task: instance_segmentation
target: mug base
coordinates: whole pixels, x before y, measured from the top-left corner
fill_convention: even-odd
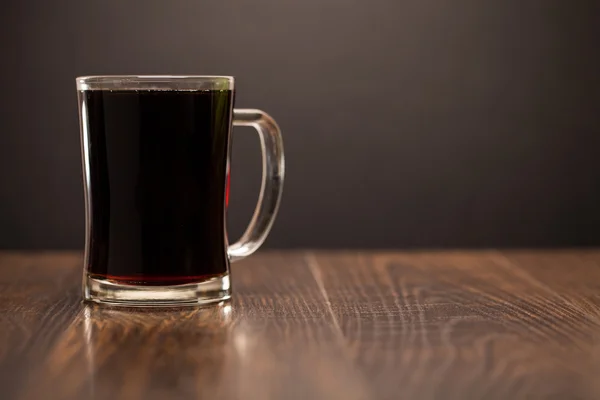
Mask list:
[[[122,284],[108,279],[94,278],[88,275],[84,276],[83,289],[85,301],[117,306],[132,307],[166,307],[199,306],[224,301],[231,297],[230,279],[228,274],[218,277],[214,277],[202,282],[178,285],[164,286],[146,286]]]

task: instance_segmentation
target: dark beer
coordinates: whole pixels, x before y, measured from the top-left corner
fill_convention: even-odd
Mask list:
[[[227,243],[225,223],[226,201],[228,197],[228,163],[233,95],[231,90],[182,91],[170,90],[89,90],[80,93],[88,118],[88,147],[91,190],[89,215],[90,231],[88,271],[92,278],[111,280],[121,284],[142,285],[174,285],[204,281],[208,278],[220,276],[228,272]]]

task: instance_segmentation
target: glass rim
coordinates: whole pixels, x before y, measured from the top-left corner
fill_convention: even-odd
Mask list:
[[[81,91],[92,90],[183,90],[189,91],[212,90],[233,90],[235,80],[233,76],[219,75],[90,75],[76,77],[77,90]]]

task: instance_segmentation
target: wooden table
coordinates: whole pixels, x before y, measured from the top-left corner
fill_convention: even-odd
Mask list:
[[[120,309],[85,305],[80,302],[81,255],[77,253],[0,253],[0,399],[19,399],[345,399],[600,399],[600,250],[558,251],[472,252],[294,252],[262,253],[233,265],[234,297],[229,304],[197,309],[153,310]]]

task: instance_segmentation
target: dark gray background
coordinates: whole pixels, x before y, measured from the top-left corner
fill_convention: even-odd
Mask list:
[[[277,119],[284,132],[287,160],[287,180],[280,216],[266,245],[273,247],[426,247],[600,245],[600,8],[597,1],[547,1],[265,0],[111,1],[103,0],[27,1],[5,0],[0,7],[1,74],[0,110],[0,248],[80,248],[83,244],[83,199],[74,77],[89,74],[224,74],[237,76],[237,106],[264,108]],[[259,142],[250,130],[235,129],[230,232],[238,236],[248,220],[259,188]]]

